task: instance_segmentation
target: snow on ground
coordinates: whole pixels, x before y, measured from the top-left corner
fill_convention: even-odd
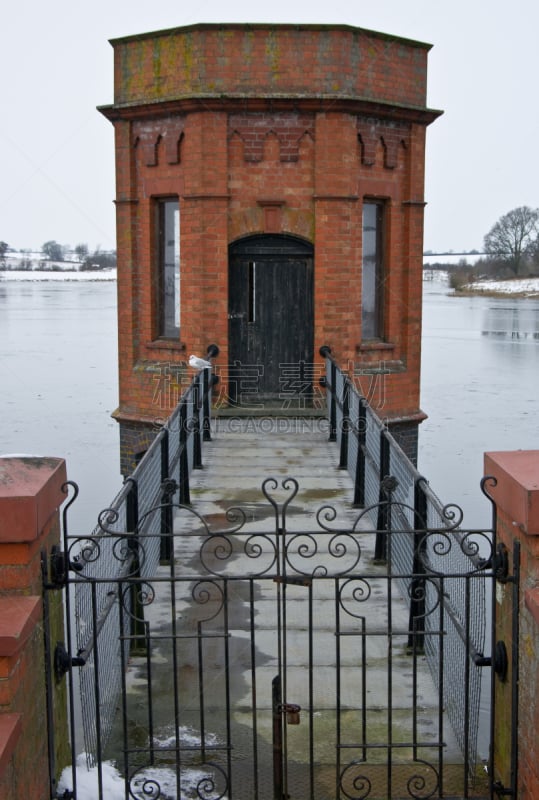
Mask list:
[[[130,796],[136,800],[146,800],[153,797],[163,800],[176,800],[176,771],[167,767],[149,767],[142,770],[133,777],[129,785]],[[76,759],[77,800],[99,800],[99,787],[98,768],[94,767],[88,770],[86,766],[86,754],[82,753]],[[205,796],[200,792],[212,785],[211,773],[193,768],[182,769],[180,781],[181,787],[181,796],[193,800]],[[107,761],[102,763],[101,771],[102,781],[102,796],[104,800],[125,800],[125,781],[113,763]],[[71,766],[63,770],[57,789],[57,796],[61,797],[64,792],[72,790],[73,785]]]
[[[163,800],[177,800],[177,780],[175,768],[163,765],[143,768],[130,779],[129,786],[129,796],[137,800],[148,800],[148,798],[159,798]],[[185,767],[181,769],[180,780],[181,796],[187,800],[196,800],[204,796],[215,786],[222,784],[224,779],[210,769],[201,770],[194,767]],[[75,767],[77,790],[77,800],[99,800],[99,774],[97,766],[87,769],[87,755],[83,752],[77,756]],[[101,766],[102,800],[125,800],[125,780],[112,761],[104,761]],[[180,726],[177,733],[184,747],[200,747],[201,734],[189,726]],[[72,767],[67,767],[62,772],[58,786],[57,797],[73,789]],[[163,738],[156,737],[153,742],[155,749],[174,747],[176,743],[176,736],[167,729]],[[208,747],[219,743],[218,737],[212,732],[206,732],[205,741]],[[225,795],[221,800],[228,800]],[[218,790],[214,796],[220,795]]]
[[[102,269],[104,270],[86,271],[69,271],[23,270],[4,270],[0,271],[0,282],[19,281],[39,282],[46,281],[116,281],[117,273],[116,269]]]
[[[86,769],[86,755],[83,753],[77,757],[76,773],[77,777],[77,800],[97,800],[99,794],[98,771],[96,767],[89,770]],[[125,782],[116,768],[109,762],[103,762],[102,767],[102,776],[103,796],[109,800],[125,800]],[[64,793],[73,789],[72,773],[70,767],[64,769],[59,781],[57,794],[60,796]]]
[[[0,283],[14,281],[37,282],[53,282],[80,281],[84,282],[101,281],[114,281],[118,278],[116,269],[106,269],[95,271],[64,271],[60,272],[33,270],[24,271],[12,270],[0,270]],[[524,297],[539,297],[539,277],[534,278],[528,278],[504,280],[487,280],[470,283],[463,287],[464,290],[476,293],[491,293],[523,296]],[[423,281],[448,282],[448,272],[442,271],[425,269],[423,273]]]
[[[527,296],[532,297],[539,296],[539,277],[528,278],[501,280],[485,280],[469,283],[462,287],[464,291],[470,291],[478,293],[492,293]],[[442,270],[436,270],[424,269],[423,274],[423,281],[429,281],[448,282],[449,278],[449,272]]]
[[[60,272],[31,270],[27,271],[9,270],[0,270],[0,282],[17,281],[114,281],[117,277],[116,269],[93,271],[66,271]],[[515,294],[531,296],[539,296],[539,277],[534,278],[528,278],[504,280],[490,280],[480,281],[468,284],[465,288],[475,292],[493,292],[511,295]],[[448,273],[443,271],[425,269],[423,275],[423,280],[448,281]]]
[[[449,274],[447,270],[428,269],[424,267],[423,272],[423,281],[432,281],[447,282],[449,278]]]
[[[539,278],[528,278],[504,280],[488,280],[467,284],[465,289],[477,292],[495,292],[503,294],[518,294],[532,296],[539,296]]]

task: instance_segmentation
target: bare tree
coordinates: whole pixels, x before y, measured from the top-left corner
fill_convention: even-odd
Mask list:
[[[0,264],[5,267],[6,265],[6,254],[8,250],[9,246],[6,242],[2,241],[0,241]]]
[[[505,263],[516,276],[521,273],[527,254],[532,252],[539,232],[539,209],[533,209],[527,206],[523,206],[511,210],[496,222],[484,239],[485,252],[490,256]]]
[[[74,251],[78,257],[80,262],[84,262],[87,258],[89,253],[89,249],[87,243],[81,243],[76,246]]]
[[[64,249],[56,240],[51,240],[46,242],[42,246],[42,251],[45,256],[49,259],[53,261],[64,261]]]

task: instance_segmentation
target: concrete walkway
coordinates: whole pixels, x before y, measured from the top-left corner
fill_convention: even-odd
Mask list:
[[[147,622],[157,638],[152,646],[154,713],[159,717],[154,740],[163,743],[175,736],[171,721],[171,669],[177,676],[181,747],[191,741],[182,762],[187,770],[199,770],[209,761],[214,765],[211,779],[232,800],[274,799],[275,762],[274,679],[281,674],[281,703],[300,706],[300,724],[283,725],[283,795],[295,799],[333,800],[338,796],[380,798],[458,796],[462,779],[461,755],[451,730],[447,727],[424,655],[408,652],[408,606],[383,566],[373,562],[375,537],[372,522],[364,521],[351,533],[360,510],[352,508],[353,484],[347,472],[338,468],[338,446],[328,442],[328,422],[318,418],[228,418],[213,420],[212,441],[203,445],[203,469],[191,473],[191,510],[178,511],[175,522],[174,565],[162,568],[157,600],[147,609]],[[135,696],[145,682],[145,659],[131,664],[132,691]],[[281,508],[286,502],[286,537],[275,531],[283,525]],[[422,789],[418,794],[409,794],[410,781]],[[266,485],[269,500],[260,487],[266,478],[275,479]],[[330,506],[323,514],[320,528],[316,511]],[[161,754],[164,768],[169,757],[165,746]],[[239,506],[245,515],[226,511]],[[362,795],[359,786],[371,788]]]
[[[288,521],[294,529],[306,525],[306,518],[328,503],[336,508],[341,527],[351,527],[359,512],[351,507],[350,500],[353,496],[353,485],[347,471],[338,469],[338,445],[329,442],[329,422],[323,418],[224,417],[213,420],[212,441],[204,444],[203,456],[204,470],[192,472],[191,483],[191,500],[197,511],[210,520],[227,506],[236,505],[249,512],[249,520],[251,524],[272,512],[261,488],[264,479],[273,477],[280,483],[287,478],[295,478],[300,486],[288,513]],[[283,491],[281,499],[287,496]]]

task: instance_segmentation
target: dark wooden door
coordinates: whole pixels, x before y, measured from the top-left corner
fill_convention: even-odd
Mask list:
[[[248,237],[231,247],[229,265],[229,304],[230,392],[232,403],[258,405],[268,404],[295,407],[307,405],[312,395],[313,329],[313,264],[312,247],[303,241],[284,236]]]

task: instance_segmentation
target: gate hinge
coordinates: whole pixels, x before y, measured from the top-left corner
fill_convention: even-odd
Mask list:
[[[513,797],[514,793],[512,789],[506,788],[500,781],[493,782],[493,789],[495,793],[498,797]]]
[[[499,543],[494,556],[494,572],[496,580],[502,583],[508,582],[509,576],[509,557],[507,548],[504,543]]]
[[[63,642],[58,642],[54,652],[54,668],[56,680],[60,681],[74,665],[80,667],[85,665],[86,662],[84,658],[78,657],[71,657],[68,653]]]
[[[71,561],[65,552],[63,552],[57,544],[51,548],[50,563],[50,572],[51,588],[63,588],[67,585],[68,579],[68,572],[70,569],[77,572],[81,572],[84,567],[83,563],[76,560]]]
[[[507,677],[508,667],[508,659],[506,647],[504,641],[498,641],[495,646],[494,651],[493,658],[482,654],[476,654],[474,658],[474,662],[477,667],[488,667],[492,666],[494,657],[494,671],[498,676],[501,682],[505,681]]]

